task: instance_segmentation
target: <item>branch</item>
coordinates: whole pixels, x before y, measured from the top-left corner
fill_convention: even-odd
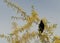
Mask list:
[[[8,5],[16,9],[17,9],[17,13],[19,13],[20,12],[22,16],[25,16],[23,17],[28,16],[25,14],[27,13],[23,11],[21,7],[20,7],[16,4],[11,2],[8,0],[4,0]]]

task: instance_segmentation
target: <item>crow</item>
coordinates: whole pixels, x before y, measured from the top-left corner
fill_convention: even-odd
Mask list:
[[[43,33],[44,29],[44,24],[42,20],[40,22],[38,31],[42,33]]]

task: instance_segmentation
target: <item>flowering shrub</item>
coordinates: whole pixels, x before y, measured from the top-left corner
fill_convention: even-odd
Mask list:
[[[14,29],[12,31],[8,36],[3,34],[0,34],[0,37],[3,38],[8,39],[6,40],[10,43],[30,43],[32,41],[29,41],[35,38],[37,38],[39,42],[40,43],[60,43],[60,38],[58,36],[54,36],[53,33],[53,29],[56,28],[56,24],[54,24],[48,25],[47,19],[45,18],[40,19],[37,12],[35,10],[33,6],[32,7],[32,11],[31,16],[27,15],[25,11],[16,4],[13,3],[8,0],[6,0],[4,1],[8,4],[7,5],[11,6],[11,8],[15,8],[17,11],[17,13],[21,13],[22,18],[20,17],[18,17],[14,16],[16,17],[12,16],[12,19],[16,20],[15,19],[17,20],[18,19],[26,20],[27,21],[26,24],[20,27],[17,22],[13,21],[12,24]],[[32,31],[34,32],[31,32],[27,31],[31,28],[29,27],[32,27],[32,25],[34,22],[37,26],[38,24],[38,29],[39,27],[38,31],[38,32]],[[44,25],[44,30],[43,31],[41,34],[41,30],[39,32],[39,29],[41,29],[43,29],[43,28],[40,28],[39,25],[39,24],[42,19]],[[23,32],[25,33],[23,34],[21,36],[21,33],[23,33]],[[25,31],[26,29],[26,32],[24,32]],[[42,24],[41,23],[41,25],[42,25]],[[52,37],[53,37],[53,38],[52,39]],[[36,43],[36,42],[35,41],[35,43]]]

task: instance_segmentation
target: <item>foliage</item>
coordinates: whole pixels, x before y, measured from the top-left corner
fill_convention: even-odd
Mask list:
[[[13,21],[12,24],[14,29],[13,29],[11,33],[7,35],[1,34],[0,35],[1,39],[2,38],[8,39],[6,40],[10,43],[30,43],[29,39],[30,40],[31,40],[35,38],[36,36],[38,40],[38,37],[40,42],[41,43],[60,43],[60,41],[59,37],[54,36],[53,33],[54,27],[55,29],[57,24],[54,24],[48,25],[47,20],[48,19],[44,18],[40,19],[37,12],[34,10],[34,6],[32,6],[32,11],[31,16],[27,15],[25,11],[20,7],[16,4],[11,2],[8,0],[4,0],[7,4],[8,5],[12,8],[16,9],[17,11],[17,13],[21,13],[21,16],[24,16],[20,19],[25,20],[27,21],[25,25],[20,27],[17,23],[18,22]],[[29,27],[32,27],[32,24],[35,23],[37,25],[39,25],[39,22],[42,20],[45,26],[44,28],[44,32],[42,34],[40,31],[36,32],[35,31],[31,32],[27,31],[31,28]],[[21,36],[20,34],[25,31],[26,29],[26,32]],[[18,19],[17,17],[13,17],[11,18]],[[53,37],[54,38],[51,37],[52,35]]]

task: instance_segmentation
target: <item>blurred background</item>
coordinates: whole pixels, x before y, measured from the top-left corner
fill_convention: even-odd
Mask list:
[[[54,30],[54,34],[57,35],[59,35],[60,37],[60,0],[10,0],[11,2],[15,2],[16,3],[21,7],[22,7],[27,14],[27,15],[31,15],[31,10],[32,10],[31,6],[34,5],[35,10],[38,12],[38,16],[40,17],[41,20],[43,17],[47,17],[46,18],[49,22],[53,24],[57,24],[57,28]],[[2,33],[7,34],[9,34],[11,32],[12,28],[10,27],[12,27],[11,23],[12,19],[11,21],[11,16],[13,16],[17,14],[16,11],[15,11],[11,8],[7,6],[7,4],[3,1],[5,0],[0,0],[0,34],[4,34]],[[2,40],[0,37],[0,43],[7,43],[7,41],[3,38]],[[36,25],[33,27],[36,28]],[[23,24],[23,23],[24,22],[20,23]],[[32,41],[32,43],[33,43],[33,42]]]

